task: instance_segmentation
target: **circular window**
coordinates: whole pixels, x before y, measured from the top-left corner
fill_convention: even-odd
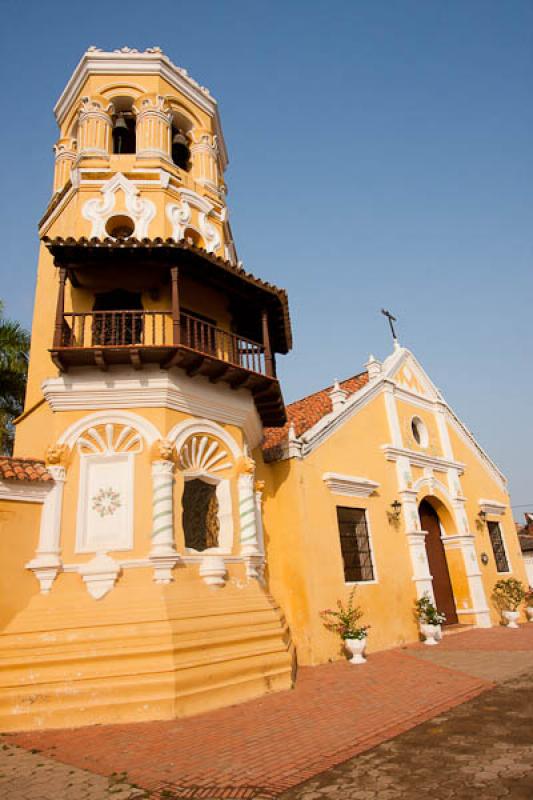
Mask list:
[[[109,218],[106,224],[106,231],[108,235],[116,239],[125,239],[131,237],[135,228],[133,220],[129,217],[125,215],[116,215]]]
[[[411,427],[413,436],[417,444],[424,448],[427,447],[429,438],[426,426],[420,418],[414,417],[411,422]]]

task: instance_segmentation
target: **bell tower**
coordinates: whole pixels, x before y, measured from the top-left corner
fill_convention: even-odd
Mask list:
[[[228,160],[216,99],[156,47],[140,52],[129,47],[106,53],[92,46],[83,56],[54,109],[60,131],[55,151],[54,193],[39,226],[41,242],[26,413],[43,399],[42,386],[58,369],[61,376],[83,367],[103,371],[127,365],[135,372],[155,363],[162,369],[182,368],[190,378],[194,375],[250,390],[263,425],[282,425],[286,416],[275,370],[275,352],[287,352],[291,343],[286,293],[244,271],[237,257],[229,221],[224,173]],[[16,453],[29,450],[27,417],[19,424]]]
[[[264,426],[282,426],[287,419],[274,359],[292,346],[286,292],[246,271],[237,259],[229,222],[224,179],[227,157],[216,100],[158,49],[102,51],[91,47],[83,56],[55,107],[60,136],[55,147],[54,193],[39,225],[40,247],[26,405],[16,427],[15,456],[42,459],[47,491],[31,558],[26,561],[27,596],[11,628],[22,633],[28,651],[40,648],[32,687],[15,673],[8,680],[43,699],[32,707],[20,696],[13,707],[29,708],[28,714],[1,720],[7,726],[28,727],[170,717],[221,705],[291,684],[291,653],[283,620],[268,594],[262,527],[262,481],[255,480]],[[68,710],[47,680],[69,692]],[[56,652],[68,643],[70,659],[66,666]],[[93,644],[105,653],[96,665]]]

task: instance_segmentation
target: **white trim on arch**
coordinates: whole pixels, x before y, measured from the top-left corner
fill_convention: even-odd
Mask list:
[[[235,441],[223,428],[213,421],[206,419],[189,419],[176,424],[168,434],[167,439],[175,445],[178,455],[186,440],[192,435],[197,434],[209,434],[221,440],[229,449],[232,455],[236,459],[242,457],[242,451]]]
[[[131,412],[123,411],[111,413],[104,411],[100,411],[88,415],[79,420],[74,423],[62,433],[58,441],[59,444],[65,444],[71,447],[74,445],[79,437],[87,428],[109,423],[114,424],[121,424],[133,427],[144,437],[148,445],[152,445],[157,440],[163,438],[158,429],[150,422],[144,418]]]

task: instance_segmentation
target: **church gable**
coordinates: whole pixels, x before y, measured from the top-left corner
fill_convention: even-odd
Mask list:
[[[431,380],[425,371],[411,353],[405,349],[401,349],[399,357],[391,357],[392,363],[390,367],[386,372],[387,376],[394,380],[399,388],[429,401],[434,401],[441,398],[440,393]]]

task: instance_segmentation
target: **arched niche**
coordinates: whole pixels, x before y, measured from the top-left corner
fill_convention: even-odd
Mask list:
[[[180,500],[182,520],[185,538],[186,552],[190,555],[215,553],[228,554],[232,552],[234,541],[233,503],[232,496],[232,480],[236,460],[242,456],[242,452],[235,441],[216,423],[206,421],[188,421],[179,424],[170,432],[168,439],[175,444],[178,468],[183,478],[183,492]],[[216,507],[217,523],[217,542],[214,546],[205,535],[205,531],[192,531],[189,526],[194,523],[194,512],[188,504],[193,503],[195,491],[198,502],[204,506],[197,515],[197,524],[207,526],[207,515]],[[192,545],[203,540],[204,544],[200,547]],[[212,523],[209,531],[213,533]]]

